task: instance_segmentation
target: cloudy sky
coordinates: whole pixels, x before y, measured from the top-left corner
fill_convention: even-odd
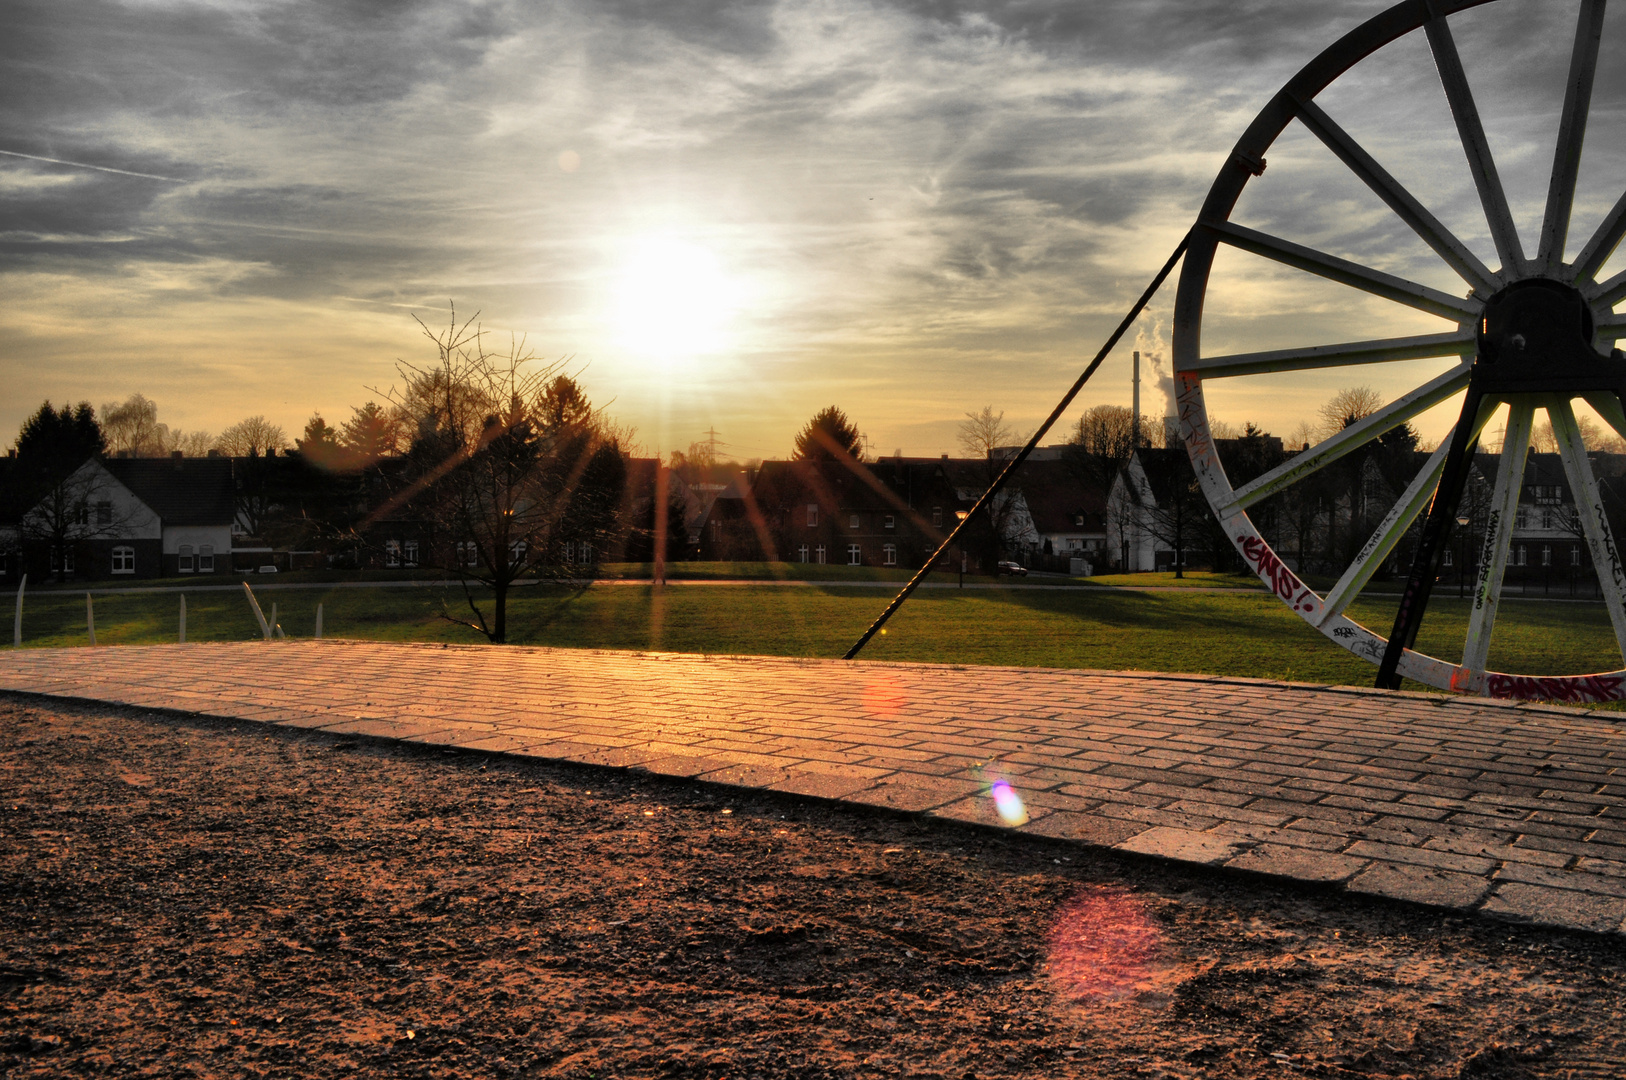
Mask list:
[[[314,411],[336,423],[395,378],[395,362],[432,360],[414,315],[435,327],[477,312],[495,349],[519,334],[540,357],[568,362],[649,450],[685,447],[713,426],[735,457],[785,455],[795,428],[824,404],[842,405],[884,454],[949,452],[960,415],[988,403],[1019,423],[1036,424],[1178,241],[1235,139],[1276,88],[1315,53],[1386,4],[1292,0],[898,0],[610,0],[510,3],[265,0],[5,0],[0,78],[0,441],[43,399],[109,402],[143,391],[173,428],[214,430],[259,412],[296,434]],[[1504,0],[1452,20],[1515,207],[1533,250],[1576,8],[1569,0]],[[1407,38],[1340,79],[1320,102],[1488,260],[1488,236],[1425,44]],[[1310,137],[1290,127],[1235,219],[1457,292],[1464,288]],[[1236,255],[1216,269],[1210,353],[1449,329],[1439,322]],[[1610,12],[1570,249],[1579,249],[1626,179],[1626,3]],[[1364,382],[1398,393],[1443,365],[1418,361],[1388,370],[1234,381],[1209,397],[1216,413],[1285,433],[1339,386]],[[1129,400],[1129,341],[1101,372],[1078,406]],[[1166,353],[1172,284],[1140,326],[1140,347]]]

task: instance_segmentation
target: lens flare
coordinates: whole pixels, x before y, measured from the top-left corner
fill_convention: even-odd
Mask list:
[[[1012,787],[1005,780],[997,780],[992,785],[991,792],[999,817],[1008,825],[1016,826],[1024,824],[1030,820],[1020,797]]]
[[[1047,936],[1048,972],[1061,995],[1072,1000],[1097,1000],[1119,998],[1156,987],[1158,978],[1172,968],[1163,958],[1163,937],[1137,897],[1119,888],[1092,888],[1079,892],[1064,905]]]
[[[908,702],[907,691],[901,682],[892,676],[881,676],[867,681],[861,695],[862,706],[869,715],[880,717],[891,717],[900,712]]]

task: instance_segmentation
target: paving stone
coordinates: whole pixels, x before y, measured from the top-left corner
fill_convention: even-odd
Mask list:
[[[1214,865],[1222,863],[1234,856],[1245,842],[1234,836],[1175,827],[1160,826],[1149,829],[1114,845],[1118,850],[1156,856],[1173,860]]]
[[[1347,887],[1352,891],[1436,906],[1458,908],[1468,908],[1476,906],[1490,888],[1490,883],[1483,877],[1421,866],[1384,863],[1375,863],[1348,883]]]
[[[1610,896],[1596,896],[1566,890],[1519,883],[1507,883],[1499,886],[1479,910],[1513,920],[1602,932],[1618,932],[1626,920],[1626,899]]]
[[[1262,843],[1236,856],[1224,864],[1227,868],[1252,871],[1300,880],[1325,883],[1345,881],[1372,864],[1371,860],[1328,852],[1318,851],[1278,844]]]
[[[612,766],[1002,825],[985,793],[985,773],[998,773],[1017,787],[1031,815],[1022,832],[1347,886],[1354,891],[1472,909],[1492,890],[1483,910],[1510,918],[1618,930],[1626,911],[1626,737],[1617,714],[1446,696],[1197,676],[551,649],[293,640],[157,646],[18,650],[0,653],[0,690],[167,709],[360,736]],[[875,708],[875,687],[884,687],[898,707]]]

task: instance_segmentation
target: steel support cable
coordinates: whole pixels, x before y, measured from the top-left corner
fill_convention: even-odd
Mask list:
[[[1043,437],[1071,404],[1081,390],[1157,292],[1187,249],[1191,234],[1189,230],[1120,324],[1023,448],[1011,459],[989,487],[943,541],[933,554],[880,615],[844,655],[843,659],[853,660],[929,574],[938,561],[952,547],[962,531],[1005,485]]]

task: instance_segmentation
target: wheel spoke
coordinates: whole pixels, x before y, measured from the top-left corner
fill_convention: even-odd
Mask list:
[[[1200,225],[1232,246],[1405,305],[1455,321],[1477,317],[1478,307],[1465,299],[1227,221],[1205,221]]]
[[[1605,6],[1604,0],[1582,0],[1568,77],[1537,260],[1546,271],[1555,271],[1562,264],[1597,63]]]
[[[1461,61],[1445,17],[1431,14],[1424,25],[1437,67],[1480,198],[1495,245],[1505,271],[1518,270],[1524,263],[1523,251],[1509,207]]]
[[[1320,368],[1474,354],[1477,338],[1471,329],[1451,333],[1355,342],[1303,348],[1227,355],[1199,359],[1193,369],[1205,379],[1263,373],[1296,371]]]
[[[1488,293],[1495,290],[1494,273],[1351,137],[1313,102],[1298,102],[1299,119],[1422,239],[1475,290]]]
[[[1406,589],[1402,596],[1375,683],[1378,688],[1399,689],[1401,679],[1398,669],[1402,656],[1415,642],[1434,582],[1439,555],[1454,523],[1455,512],[1469,472],[1473,447],[1477,440],[1474,425],[1483,404],[1483,396],[1470,384],[1467,390],[1458,422],[1453,431],[1440,483],[1437,488],[1419,542]]]
[[[1428,503],[1437,486],[1455,430],[1454,425],[1420,471],[1415,476],[1349,567],[1325,597],[1323,610],[1316,623],[1318,627],[1345,610],[1396,546]],[[1496,410],[1493,403],[1481,408],[1472,434],[1475,439]]]
[[[1468,674],[1470,688],[1477,689],[1486,669],[1491,636],[1496,617],[1511,543],[1512,531],[1523,481],[1535,407],[1527,398],[1510,402],[1501,457],[1479,560],[1462,663]],[[1463,566],[1460,572],[1467,573],[1469,567]]]
[[[1623,193],[1577,258],[1574,269],[1576,282],[1594,277],[1618,247],[1626,231],[1626,193]]]
[[[1613,393],[1599,392],[1584,395],[1584,399],[1622,438],[1626,438],[1626,412],[1619,398]]]
[[[1548,413],[1571,490],[1573,502],[1587,543],[1622,654],[1626,659],[1626,566],[1622,565],[1621,555],[1615,544],[1598,488],[1570,402],[1563,399],[1548,405]]]
[[[1464,362],[1333,435],[1236,490],[1231,506],[1244,509],[1309,476],[1387,431],[1455,394],[1467,384],[1471,364]]]
[[[1597,320],[1596,331],[1597,335],[1605,341],[1617,340],[1626,335],[1626,315],[1615,315]]]
[[[1611,307],[1626,299],[1626,270],[1599,284],[1594,294],[1589,298]]]

